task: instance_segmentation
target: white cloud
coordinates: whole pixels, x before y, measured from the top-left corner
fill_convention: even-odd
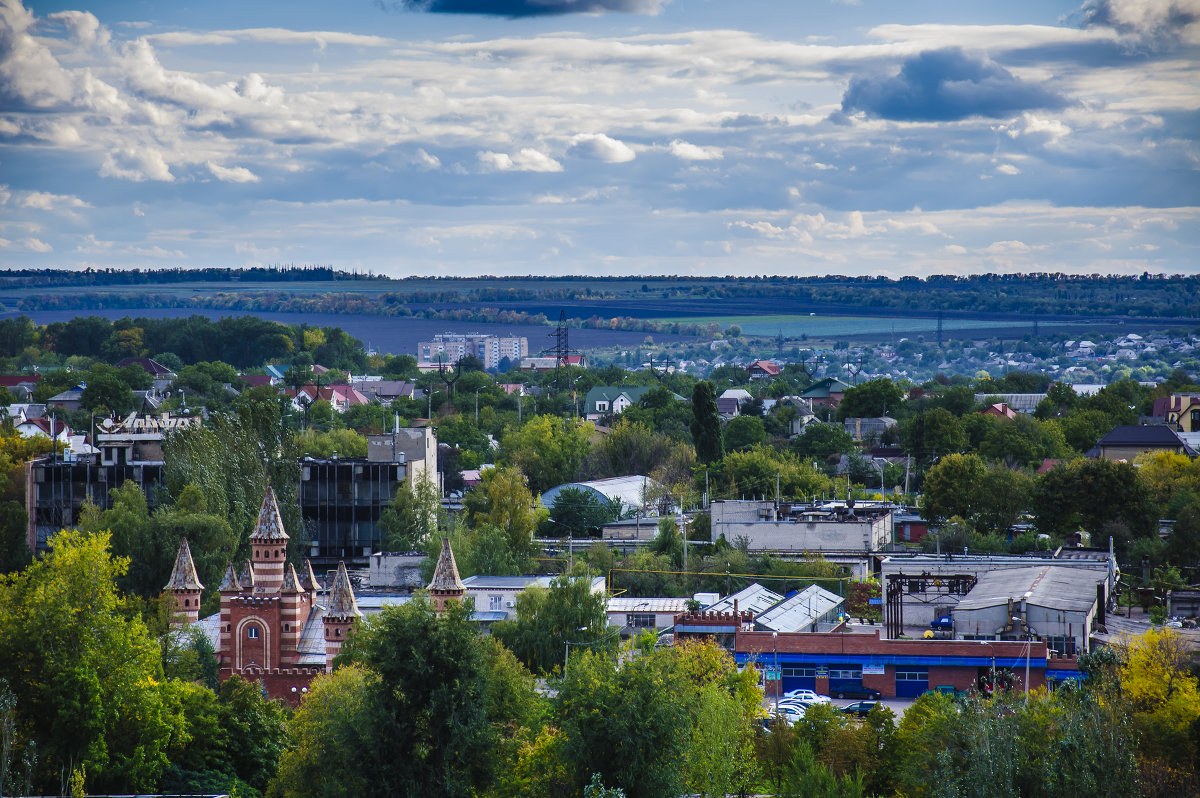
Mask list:
[[[1006,175],[1010,175],[1011,176],[1020,174],[1020,169],[1015,165],[1008,163],[997,165],[996,171]]]
[[[500,171],[559,172],[563,169],[562,165],[549,156],[533,148],[524,148],[512,155],[489,151],[480,152],[477,157],[487,170]]]
[[[413,162],[417,167],[426,170],[435,170],[441,168],[441,162],[439,158],[426,152],[423,148],[419,148],[416,153]]]
[[[632,161],[637,157],[634,150],[622,141],[610,137],[604,134],[578,134],[571,139],[570,152],[581,157],[590,158],[608,163],[622,163]]]
[[[669,148],[672,155],[683,160],[702,161],[723,159],[723,155],[720,148],[698,146],[677,138],[670,143]]]
[[[240,183],[259,182],[260,178],[247,168],[238,166],[227,168],[210,161],[205,164],[210,172],[219,180],[223,182]]]
[[[30,237],[22,240],[21,245],[25,248],[38,253],[45,253],[53,250],[52,246],[36,238]]]
[[[102,177],[111,177],[138,182],[149,180],[171,182],[175,179],[171,173],[162,153],[157,150],[130,148],[120,149],[107,153],[99,172]]]
[[[252,28],[248,29],[210,31],[201,33],[191,32],[171,32],[146,35],[146,40],[165,46],[228,45],[243,42],[261,42],[277,44],[313,44],[323,49],[329,44],[346,45],[360,47],[385,47],[397,45],[396,40],[383,37],[328,31],[297,31],[281,28]]]
[[[25,195],[20,204],[23,207],[49,211],[65,208],[91,208],[90,204],[72,195],[60,195],[47,192],[32,191]]]

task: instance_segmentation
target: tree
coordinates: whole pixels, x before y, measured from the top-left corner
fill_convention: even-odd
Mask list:
[[[27,542],[27,533],[28,515],[20,503],[15,501],[1,501],[0,506],[0,575],[19,570],[28,565],[32,558],[32,554]]]
[[[934,407],[927,412],[907,419],[901,427],[902,440],[908,453],[922,459],[931,459],[935,457],[961,452],[966,446],[966,436],[959,421],[950,411],[941,407]]]
[[[558,492],[549,511],[549,519],[556,524],[551,536],[586,537],[599,536],[600,528],[605,524],[617,519],[620,511],[620,503],[602,500],[592,491],[579,488],[565,487]]]
[[[508,463],[520,469],[528,479],[530,488],[536,494],[574,479],[589,445],[589,439],[595,429],[593,423],[542,415],[529,420],[523,427],[508,427],[502,439],[501,452]]]
[[[774,496],[778,484],[780,495],[789,499],[802,499],[832,492],[833,485],[831,480],[808,463],[800,460],[788,452],[780,452],[768,447],[759,447],[748,451],[731,452],[715,467],[710,470],[710,488],[713,496]],[[702,489],[704,474],[700,472],[697,476],[698,487]]]
[[[925,480],[921,504],[921,514],[927,521],[936,522],[955,516],[970,518],[974,512],[974,502],[986,473],[986,468],[981,458],[973,454],[964,455],[954,454],[942,458],[931,468]]]
[[[568,646],[576,649],[575,656],[585,649],[611,656],[616,652],[617,636],[608,626],[606,596],[602,593],[593,592],[590,577],[555,577],[549,589],[530,587],[520,593],[515,602],[515,618],[494,623],[492,634],[508,648],[532,671],[539,674],[548,674],[563,667]]]
[[[1028,507],[1029,499],[1033,486],[1033,479],[1027,473],[1010,469],[1002,465],[993,465],[983,476],[972,499],[973,509],[972,522],[980,533],[1007,534]]]
[[[533,508],[533,500],[524,475],[515,468],[501,467],[486,470],[481,477],[481,481],[464,496],[464,512],[468,525],[475,529],[487,523],[505,531],[511,552],[518,558],[530,555],[533,544],[533,533],[537,526],[538,518]]]
[[[856,449],[853,437],[840,425],[824,423],[809,423],[791,443],[790,448],[798,455],[805,458],[814,458],[823,461],[835,454],[848,454]]]
[[[152,791],[166,763],[166,749],[176,723],[164,708],[159,648],[139,618],[124,611],[115,585],[129,562],[109,555],[109,535],[63,531],[51,539],[49,553],[23,571],[0,578],[0,672],[7,677],[16,700],[20,726],[37,747],[38,766],[35,779],[43,793],[56,791],[63,775],[81,771],[95,791],[123,792]]]
[[[711,381],[701,381],[695,386],[692,398],[693,419],[690,428],[699,463],[709,464],[721,459],[724,453],[724,448],[717,405],[715,386]]]
[[[134,408],[134,398],[132,390],[123,380],[116,369],[106,364],[97,364],[85,375],[85,386],[81,396],[81,406],[92,413],[100,415],[106,414],[125,415]]]
[[[367,458],[368,439],[352,429],[342,429],[325,432],[309,429],[301,432],[297,437],[297,447],[301,456],[309,456],[322,459],[337,457],[344,458]]]
[[[427,500],[423,502],[418,499],[418,492],[428,494],[431,490],[436,497],[436,490],[427,479],[418,484],[418,491],[414,491],[406,480],[400,483],[390,505],[381,511],[379,523],[383,538],[382,545],[385,551],[411,551],[416,550],[426,543],[435,529],[437,507],[430,507]]]
[[[600,479],[631,474],[649,474],[669,459],[675,447],[680,446],[665,435],[651,430],[646,424],[632,420],[623,413],[611,430],[593,445],[585,458],[581,468],[581,475],[589,479]]]
[[[727,451],[743,450],[763,443],[766,438],[765,426],[761,415],[739,415],[730,420],[726,425],[724,432],[724,446]]]
[[[1194,769],[1200,762],[1200,741],[1194,731],[1200,726],[1200,692],[1193,669],[1197,657],[1186,639],[1174,630],[1164,628],[1121,640],[1118,650],[1120,657],[1119,677],[1122,690],[1129,700],[1133,713],[1133,724],[1142,736],[1142,750],[1146,755]]]
[[[879,417],[900,413],[904,397],[903,390],[888,378],[878,378],[846,389],[837,410],[839,419],[854,418]]]
[[[1157,514],[1146,489],[1133,466],[1125,462],[1117,463],[1104,459],[1079,459],[1055,467],[1035,480],[1030,503],[1039,532],[1062,536],[1081,528],[1094,535],[1113,534],[1123,551],[1130,538],[1145,538],[1153,533]]]

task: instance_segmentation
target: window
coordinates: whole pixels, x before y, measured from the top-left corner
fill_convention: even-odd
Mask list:
[[[489,610],[494,611],[503,610],[503,595],[489,595]]]
[[[608,401],[596,401],[596,408],[597,412],[604,412],[608,410]]]
[[[928,681],[928,669],[918,669],[910,667],[905,667],[902,669],[898,667],[895,674],[896,681]]]
[[[1074,637],[1064,636],[1051,636],[1044,639],[1048,649],[1052,651],[1057,652],[1057,656],[1072,657],[1076,655],[1076,641]],[[1056,656],[1052,653],[1051,656]]]
[[[829,671],[829,679],[860,680],[862,677],[862,673],[861,668],[847,669],[837,669],[831,668]]]
[[[816,671],[814,667],[809,667],[787,666],[785,665],[780,667],[782,677],[815,678]]]
[[[1193,427],[1200,424],[1200,410],[1192,410],[1190,414]],[[1195,428],[1193,431],[1197,431]]]
[[[254,626],[250,626],[247,630],[247,639],[259,639],[259,631],[258,627]]]
[[[654,613],[631,613],[627,615],[626,625],[632,628],[655,628],[656,624],[656,618]]]

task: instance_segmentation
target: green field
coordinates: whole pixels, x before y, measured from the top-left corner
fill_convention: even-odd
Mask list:
[[[902,335],[936,332],[938,323],[936,318],[918,318],[912,317],[892,318],[816,315],[766,315],[762,316],[730,316],[662,318],[655,321],[700,324],[714,323],[723,328],[733,324],[739,326],[745,336],[774,336],[780,334],[790,339],[804,335],[812,338],[825,338],[858,334],[885,335],[891,333]],[[948,332],[981,329],[994,330],[998,328],[1032,329],[1032,322],[1020,321],[943,319],[943,331]],[[1041,322],[1039,327],[1066,326],[1083,322]]]

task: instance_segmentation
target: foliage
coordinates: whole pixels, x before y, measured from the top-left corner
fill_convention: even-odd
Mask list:
[[[351,429],[341,429],[324,432],[308,429],[298,433],[296,447],[300,456],[308,456],[320,459],[329,459],[334,457],[347,458],[366,458],[368,443],[366,437]]]
[[[99,415],[125,415],[134,409],[134,397],[133,392],[118,370],[106,364],[97,364],[86,375],[84,389],[81,396],[81,406],[90,412]]]
[[[744,415],[738,415],[727,423],[724,432],[724,444],[726,451],[736,451],[748,449],[763,443],[766,439],[766,432],[762,416]]]
[[[492,635],[511,650],[524,665],[536,673],[546,674],[562,668],[568,647],[576,647],[576,655],[586,649],[610,656],[616,651],[616,635],[608,626],[605,594],[592,592],[591,578],[559,576],[552,581],[549,589],[530,587],[518,594],[515,604],[515,618],[493,624]]]
[[[976,454],[953,454],[942,458],[932,467],[926,477],[922,494],[921,514],[927,521],[936,522],[955,516],[970,517],[974,509],[973,503],[987,472],[982,459]]]
[[[530,556],[533,548],[533,533],[537,526],[539,513],[533,509],[533,497],[527,485],[525,476],[515,468],[500,467],[486,470],[481,477],[481,481],[464,496],[464,513],[468,526],[477,529],[486,524],[502,529],[506,534],[510,551],[518,558]]]
[[[558,492],[549,511],[549,518],[554,524],[548,531],[551,536],[590,537],[598,537],[602,526],[617,519],[621,510],[619,501],[611,502],[598,498],[593,491],[578,488],[566,487]]]
[[[780,452],[768,447],[758,447],[747,451],[730,453],[709,469],[709,485],[712,498],[752,496],[775,496],[777,479],[781,497],[790,500],[814,497],[834,491],[832,481],[808,463],[801,460],[789,452]],[[703,490],[704,473],[697,473],[697,488]]]
[[[1039,531],[1059,535],[1067,534],[1081,527],[1093,535],[1113,534],[1123,551],[1130,539],[1147,537],[1153,532],[1155,515],[1149,494],[1133,466],[1125,462],[1117,463],[1104,459],[1079,459],[1055,467],[1036,480],[1031,498],[1031,508]]]
[[[431,541],[438,528],[438,515],[440,503],[436,488],[430,479],[422,478],[415,483],[415,490],[406,480],[398,485],[391,504],[381,511],[379,523],[383,538],[383,548],[388,551],[414,551]]]
[[[1197,657],[1185,637],[1171,629],[1151,630],[1140,636],[1123,639],[1118,648],[1120,659],[1119,677],[1122,690],[1130,704],[1133,724],[1142,737],[1141,752],[1150,757],[1193,769],[1200,765],[1200,741],[1193,731],[1200,726],[1200,691],[1193,670]]]
[[[698,461],[704,464],[710,464],[721,459],[724,453],[724,445],[721,432],[715,385],[710,381],[703,381],[696,384],[692,397],[692,408],[693,418],[690,429]]]
[[[501,445],[502,456],[510,464],[520,469],[527,477],[531,491],[536,494],[574,479],[589,445],[588,441],[595,429],[591,422],[581,422],[542,415],[532,418],[520,428],[513,426],[506,429]]]
[[[837,409],[838,419],[897,416],[903,408],[904,391],[889,378],[877,378],[861,384],[847,388]]]
[[[9,678],[20,726],[29,741],[36,741],[38,761],[35,779],[44,792],[55,790],[61,773],[81,769],[93,789],[127,793],[152,790],[167,763],[166,746],[174,727],[182,721],[170,715],[161,687],[162,673],[158,647],[138,618],[125,615],[115,586],[128,561],[110,556],[108,535],[63,531],[52,539],[49,554],[19,573],[0,578],[0,672]]]

